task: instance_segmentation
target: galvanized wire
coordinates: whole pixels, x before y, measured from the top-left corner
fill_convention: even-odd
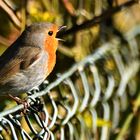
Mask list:
[[[30,105],[25,115],[21,115],[21,111],[24,107],[23,105],[19,105],[9,110],[4,111],[0,113],[0,139],[4,139],[4,134],[7,133],[12,139],[16,140],[20,139],[24,140],[28,139],[29,140],[35,139],[44,140],[48,139],[52,140],[59,139],[63,140],[67,139],[72,140],[82,140],[99,139],[104,140],[109,139],[110,135],[114,133],[118,126],[121,118],[122,111],[126,110],[129,104],[128,100],[135,95],[137,87],[137,82],[135,77],[138,73],[140,64],[139,57],[139,50],[137,42],[134,37],[140,32],[135,33],[133,30],[133,36],[128,33],[125,37],[128,42],[128,46],[120,46],[120,40],[115,38],[106,43],[97,50],[97,51],[90,55],[80,62],[76,64],[63,74],[59,74],[59,77],[55,81],[48,85],[44,81],[44,89],[40,91],[34,90],[34,94],[31,94],[27,100]],[[128,57],[124,56],[122,52],[127,49],[128,51]],[[108,63],[111,63],[112,65],[108,67]],[[43,102],[42,100],[40,97],[43,97]],[[99,122],[103,122],[100,125]]]

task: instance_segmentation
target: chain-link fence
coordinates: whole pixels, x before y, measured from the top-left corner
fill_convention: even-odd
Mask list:
[[[35,90],[31,93],[29,93],[28,103],[30,103],[30,106],[27,110],[25,114],[22,114],[21,111],[23,109],[23,105],[18,105],[14,108],[4,111],[0,113],[0,139],[6,139],[5,137],[10,137],[15,140],[21,139],[26,140],[38,139],[43,140],[49,139],[52,140],[56,139],[67,140],[85,140],[98,139],[103,140],[112,139],[119,130],[119,128],[123,122],[127,119],[125,115],[128,111],[129,106],[131,106],[130,100],[137,97],[138,94],[137,85],[139,78],[137,78],[137,74],[139,70],[139,51],[138,42],[135,37],[139,35],[140,28],[138,25],[128,33],[125,37],[127,44],[122,44],[119,38],[113,39],[106,43],[98,49],[92,54],[88,56],[82,61],[72,66],[69,70],[62,74],[58,74],[58,78],[53,82],[49,84],[45,81],[41,88]],[[119,139],[119,135],[117,138]]]

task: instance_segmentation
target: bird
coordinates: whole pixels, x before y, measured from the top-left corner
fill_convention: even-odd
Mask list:
[[[47,77],[52,71],[55,65],[56,61],[56,51],[58,47],[58,43],[59,39],[56,34],[62,30],[64,26],[58,26],[52,23],[44,22],[40,22],[38,23],[34,23],[26,27],[25,29],[17,39],[0,57],[0,96],[7,96],[7,95],[15,99],[14,97],[21,95],[22,93],[26,93],[30,91],[35,87],[39,86]]]

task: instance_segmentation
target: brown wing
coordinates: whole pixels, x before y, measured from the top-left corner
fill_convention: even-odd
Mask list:
[[[0,82],[7,81],[7,77],[8,78],[15,74],[16,73],[20,72],[20,70],[25,70],[27,68],[37,60],[41,51],[41,49],[36,47],[23,47],[19,49],[15,56],[7,61],[5,56],[5,60],[4,58],[1,58],[1,61],[6,61],[5,65],[4,62],[2,66],[0,63],[1,68],[0,66]]]
[[[41,52],[41,48],[37,47],[30,47],[26,48],[28,47],[23,47],[23,49],[22,47],[17,55],[17,58],[19,58],[23,61],[20,63],[20,69],[25,69],[29,67],[31,65],[38,59]]]

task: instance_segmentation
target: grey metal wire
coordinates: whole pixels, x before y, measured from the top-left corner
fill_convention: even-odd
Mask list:
[[[111,133],[118,127],[120,120],[121,111],[125,111],[127,107],[128,103],[128,98],[126,94],[133,96],[135,93],[137,86],[134,78],[139,71],[140,63],[138,51],[138,46],[137,42],[134,37],[137,34],[133,32],[134,35],[130,37],[128,32],[128,34],[124,36],[127,40],[130,48],[130,52],[131,62],[124,63],[122,59],[123,55],[120,51],[123,47],[120,48],[119,40],[115,38],[109,42],[100,47],[97,51],[90,55],[80,62],[71,67],[69,70],[59,76],[55,81],[51,83],[46,87],[46,83],[44,83],[44,89],[40,91],[35,90],[33,94],[26,100],[31,106],[25,116],[20,116],[20,110],[23,109],[23,105],[19,105],[11,109],[4,111],[0,113],[0,129],[1,139],[3,136],[1,131],[5,131],[9,136],[8,131],[10,131],[10,135],[13,139],[18,140],[19,133],[23,140],[39,139],[44,140],[48,139],[53,140],[58,139],[63,140],[67,139],[71,140],[88,139],[96,139],[97,134],[101,140],[105,140],[109,139]],[[101,68],[98,64],[103,58],[105,62],[108,61],[107,56],[111,58],[115,64],[115,69],[118,73],[113,74],[105,69],[103,65]],[[41,96],[44,96],[44,106],[41,111],[34,108],[34,105]],[[107,122],[112,122],[112,126],[104,125],[99,127],[98,120],[100,119]],[[24,123],[28,126],[28,130],[22,126],[21,118],[25,118]],[[82,87],[82,91],[78,90],[79,82]],[[114,74],[118,74],[120,78],[117,80]],[[57,89],[61,84],[62,89]],[[54,92],[57,96],[53,96],[52,92]],[[134,84],[133,88],[132,89],[131,84]],[[63,98],[64,95],[68,98]],[[128,86],[129,90],[126,90]]]

